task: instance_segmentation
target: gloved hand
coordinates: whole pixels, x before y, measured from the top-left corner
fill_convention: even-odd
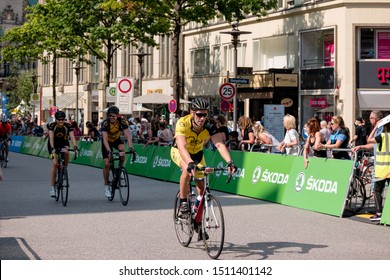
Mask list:
[[[192,171],[196,169],[197,163],[195,162],[190,162],[187,167],[187,172],[190,174],[192,174]]]
[[[234,163],[233,161],[229,161],[227,164],[227,166],[230,170],[231,173],[235,173],[236,172],[238,168],[237,167]]]

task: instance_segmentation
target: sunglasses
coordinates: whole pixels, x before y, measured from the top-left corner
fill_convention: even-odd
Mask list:
[[[204,118],[208,116],[208,114],[206,113],[195,113],[197,117],[201,118],[204,117]]]
[[[64,121],[64,119],[62,118],[58,119],[56,120],[58,121]]]
[[[110,118],[113,118],[117,116],[114,114],[109,115]]]
[[[331,123],[331,125],[334,125],[334,123]]]

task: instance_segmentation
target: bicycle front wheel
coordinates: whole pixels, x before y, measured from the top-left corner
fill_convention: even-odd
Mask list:
[[[111,169],[110,167],[109,174],[109,183],[111,195],[112,196],[108,197],[108,200],[111,201],[114,199],[116,186],[117,186],[117,180],[115,174],[115,169]]]
[[[119,172],[118,181],[118,185],[120,198],[122,205],[126,206],[127,204],[128,203],[130,190],[129,185],[128,175],[125,169],[126,168],[121,168]]]
[[[62,187],[60,188],[62,205],[65,206],[66,206],[68,199],[68,193],[69,185],[68,172],[66,167],[64,166],[62,170]]]
[[[4,168],[8,167],[7,166],[7,160],[5,152],[5,151],[4,147],[1,151],[1,166]]]
[[[363,208],[365,203],[366,197],[366,191],[364,186],[359,176],[354,176],[353,180],[350,185],[349,188],[347,197],[346,206],[347,210],[351,211],[356,214],[357,213]]]
[[[191,219],[190,215],[189,214],[187,219],[177,217],[179,213],[180,199],[180,192],[178,192],[175,199],[173,216],[174,224],[176,235],[180,244],[185,247],[187,247],[190,243],[193,235],[193,231]]]
[[[209,256],[213,259],[217,259],[221,253],[223,248],[224,243],[225,229],[224,218],[222,208],[220,203],[218,199],[211,194],[210,194],[204,198],[205,200],[204,207],[202,215],[202,235],[206,250]]]

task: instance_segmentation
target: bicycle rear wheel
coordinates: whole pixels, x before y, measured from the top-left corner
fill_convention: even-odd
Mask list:
[[[369,163],[365,168],[361,176],[361,179],[365,188],[366,192],[366,199],[368,207],[370,207],[370,203],[371,204],[369,200],[373,197],[373,189],[372,178],[374,170],[374,168],[375,168],[373,163]]]
[[[346,209],[356,214],[357,213],[363,208],[365,203],[366,197],[366,191],[364,186],[359,176],[354,176],[353,180],[350,185],[349,188],[347,196],[346,205]]]
[[[187,219],[183,219],[178,217],[180,202],[180,192],[178,192],[175,199],[173,216],[174,224],[176,235],[180,244],[185,247],[187,247],[190,243],[192,239],[193,234],[193,230],[192,223],[190,215],[189,214]]]
[[[7,160],[5,152],[5,148],[2,148],[1,151],[1,156],[0,154],[1,160],[1,167],[6,168],[7,166]]]
[[[129,198],[130,189],[129,185],[129,181],[127,172],[126,172],[125,168],[122,167],[119,172],[118,177],[118,182],[119,192],[120,198],[122,205],[126,206],[128,202]]]
[[[60,188],[62,205],[65,206],[66,206],[68,199],[68,192],[69,186],[68,173],[67,168],[64,166],[62,170],[62,178],[61,180],[62,184],[61,188]]]
[[[222,208],[220,203],[218,199],[211,194],[204,197],[205,201],[202,216],[202,235],[207,252],[210,257],[214,259],[218,258],[222,251],[224,243],[225,228],[224,219]]]

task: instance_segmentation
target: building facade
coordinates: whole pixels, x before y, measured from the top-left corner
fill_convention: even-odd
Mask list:
[[[231,35],[220,33],[233,28],[221,18],[211,21],[209,26],[205,27],[195,24],[190,24],[184,29],[181,51],[185,98],[189,100],[198,96],[209,98],[213,105],[213,114],[220,113],[222,99],[219,92],[221,84],[228,82],[230,77],[248,80],[247,84],[237,84],[237,116],[246,115],[258,121],[264,114],[264,105],[284,105],[285,113],[290,113],[297,118],[300,130],[305,121],[314,116],[329,121],[332,115],[341,115],[352,132],[355,116],[362,115],[368,122],[367,114],[372,110],[390,111],[389,99],[390,95],[389,81],[390,77],[390,19],[388,15],[390,8],[390,0],[297,0],[291,1],[279,0],[279,8],[260,20],[255,17],[249,17],[239,23],[238,30],[251,32],[240,36],[236,52],[231,41]],[[141,72],[136,48],[127,47],[117,52],[113,65],[111,87],[116,87],[116,77],[133,77],[137,81],[135,95],[142,95],[155,92],[172,96],[172,50],[170,36],[158,38],[160,44],[158,49],[144,46],[145,55]],[[102,88],[103,76],[103,64],[97,60],[93,66],[83,66],[79,78],[79,101],[80,115],[96,123],[102,115],[102,110],[112,103],[102,104],[101,100],[106,91]],[[68,110],[70,119],[75,109],[75,72],[67,60],[60,60],[57,76],[58,107]],[[49,109],[52,92],[50,84],[50,65],[40,65],[40,89],[43,97],[42,108]],[[137,84],[142,79],[142,92]],[[231,112],[227,112],[227,117],[231,119]]]

